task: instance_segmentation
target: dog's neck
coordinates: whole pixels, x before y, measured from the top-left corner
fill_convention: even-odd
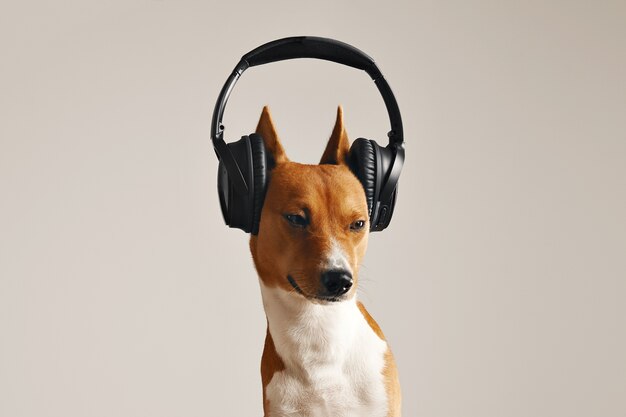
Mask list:
[[[359,340],[370,330],[357,305],[355,297],[341,302],[322,304],[315,303],[295,293],[291,293],[278,288],[267,287],[261,280],[261,290],[270,333],[277,351],[288,369],[305,372],[330,366],[335,367],[346,362],[357,347]],[[385,343],[381,339],[381,345]]]

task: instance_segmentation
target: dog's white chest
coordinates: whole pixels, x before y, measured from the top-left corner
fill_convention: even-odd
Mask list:
[[[271,417],[384,417],[387,413],[387,399],[383,373],[387,344],[375,334],[358,309],[354,301],[322,306],[309,303],[293,306],[292,294],[280,294],[281,290],[262,288],[264,302],[277,352],[285,364],[285,369],[275,373],[265,391],[268,400]],[[286,300],[294,310],[284,311]]]
[[[276,373],[266,388],[266,395],[269,401],[270,417],[277,417],[297,416],[302,417],[382,417],[386,415],[387,409],[387,401],[382,374],[382,354],[377,358],[371,358],[374,362],[349,364],[345,370],[330,368],[326,369],[322,368],[311,371],[305,377],[302,373],[285,370]]]

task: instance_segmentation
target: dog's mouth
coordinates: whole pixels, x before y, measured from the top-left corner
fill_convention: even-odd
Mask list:
[[[295,290],[299,294],[309,300],[315,301],[328,302],[337,302],[342,301],[346,298],[343,296],[328,296],[314,295],[312,296],[307,294],[303,291],[295,280],[291,275],[287,275],[287,279],[290,284]]]
[[[300,294],[303,295],[305,295],[302,290],[297,283],[290,274],[289,276],[288,274],[287,278],[292,287]]]

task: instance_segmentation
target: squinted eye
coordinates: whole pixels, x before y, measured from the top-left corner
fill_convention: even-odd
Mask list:
[[[301,228],[305,228],[309,223],[308,219],[301,215],[295,214],[287,214],[283,216],[285,217],[285,219],[289,222],[291,226]]]
[[[356,221],[350,225],[350,229],[354,231],[358,231],[362,229],[365,225],[365,221],[363,220],[360,220]]]

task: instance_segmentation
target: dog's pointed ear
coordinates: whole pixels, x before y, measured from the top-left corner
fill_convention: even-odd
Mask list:
[[[347,158],[349,151],[349,141],[343,121],[343,111],[341,106],[338,106],[336,120],[332,133],[319,164],[331,164],[336,165],[343,164],[347,164]]]
[[[266,149],[271,153],[276,164],[289,161],[278,137],[268,106],[264,106],[255,132],[263,138]]]

